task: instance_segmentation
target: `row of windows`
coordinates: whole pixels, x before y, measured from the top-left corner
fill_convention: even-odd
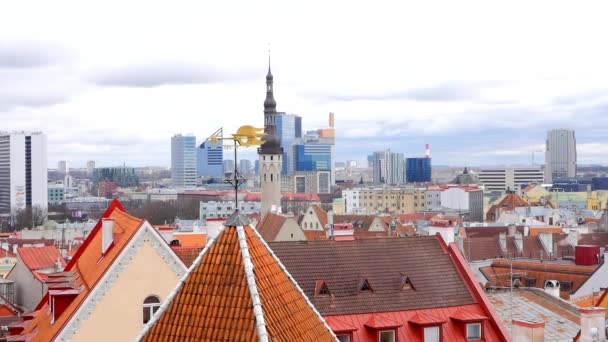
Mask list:
[[[467,341],[474,341],[481,340],[482,336],[482,330],[481,323],[470,323],[466,325],[466,337]],[[423,327],[424,342],[437,342],[441,341],[441,330],[440,326]],[[383,330],[378,332],[378,342],[396,342],[396,330]],[[335,334],[340,342],[352,342],[352,334]]]

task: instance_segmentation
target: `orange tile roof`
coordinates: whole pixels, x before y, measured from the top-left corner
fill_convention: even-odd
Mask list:
[[[316,204],[315,203],[312,207],[322,227],[324,227],[328,224],[328,220],[327,213],[322,209],[320,205]]]
[[[203,249],[203,247],[189,247],[175,246],[171,246],[171,248],[176,254],[184,264],[188,269],[201,252]]]
[[[101,254],[101,243],[102,237],[100,220],[79,249],[74,257],[65,268],[64,272],[70,272],[74,278],[79,278],[82,283],[81,291],[72,301],[59,317],[52,323],[51,311],[48,307],[48,294],[43,298],[37,308],[38,312],[35,318],[29,321],[21,335],[26,335],[33,333],[28,341],[51,341],[57,335],[83,302],[100,279],[113,263],[115,259],[135,234],[143,222],[141,219],[128,215],[118,201],[114,200],[105,212],[102,217],[114,219],[114,241],[105,254]]]
[[[242,226],[243,220],[237,219],[237,226],[227,226],[215,240],[210,241],[203,253],[196,261],[183,281],[171,295],[155,317],[144,330],[142,341],[173,341],[177,340],[190,341],[257,341],[259,334],[266,330],[270,341],[336,341],[329,328],[286,273],[260,236],[248,225]],[[252,298],[252,288],[257,289],[265,324],[256,328],[256,322],[260,323],[260,316],[254,313],[258,307]],[[253,273],[248,277],[245,269],[253,265]],[[249,255],[251,263],[243,261]]]
[[[18,247],[17,252],[26,266],[32,271],[50,268],[54,268],[57,260],[59,259],[62,267],[66,267],[66,263],[59,251],[55,246],[46,246],[42,247]]]
[[[207,236],[205,233],[196,233],[190,232],[182,233],[176,232],[173,234],[173,238],[179,240],[181,246],[186,247],[202,247],[206,244]]]

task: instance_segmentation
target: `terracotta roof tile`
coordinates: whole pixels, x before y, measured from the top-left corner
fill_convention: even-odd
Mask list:
[[[182,282],[143,332],[143,341],[254,341],[258,340],[258,333],[256,329],[256,319],[250,286],[245,270],[246,264],[243,258],[244,250],[239,243],[239,234],[244,234],[246,249],[250,256],[256,288],[258,292],[266,328],[270,340],[285,341],[334,341],[335,339],[322,319],[307,302],[296,286],[283,270],[259,235],[250,226],[240,227],[227,226],[216,239],[210,242]]]
[[[17,250],[18,255],[20,256],[26,266],[31,270],[37,270],[50,268],[54,268],[57,261],[59,259],[62,267],[66,267],[66,263],[59,251],[55,246],[45,246],[43,247],[19,247]]]
[[[327,223],[328,225],[328,220],[327,213],[322,209],[320,205],[316,204],[315,203],[312,207],[316,214],[322,227],[326,227]]]
[[[171,248],[176,254],[188,269],[192,264],[196,258],[202,251],[204,247],[187,247],[175,246],[171,246]]]
[[[256,229],[265,241],[269,242],[274,241],[280,230],[288,217],[278,214],[267,212],[262,219],[256,227]]]

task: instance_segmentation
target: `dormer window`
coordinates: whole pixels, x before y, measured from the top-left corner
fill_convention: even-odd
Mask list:
[[[385,331],[381,331],[379,332],[378,341],[381,342],[395,342],[395,330],[387,330]]]
[[[372,292],[373,290],[369,283],[367,279],[364,279],[360,281],[359,286],[359,291],[362,292]]]
[[[412,282],[408,276],[402,276],[401,281],[401,289],[404,290],[411,290],[409,289],[415,290],[414,286],[413,286]]]
[[[424,342],[440,342],[440,327],[438,326],[430,326],[424,328]]]
[[[481,323],[469,323],[471,324],[466,324],[466,337],[468,341],[472,341],[481,340]]]
[[[330,292],[328,288],[326,283],[322,280],[317,280],[315,283],[315,295],[323,296],[326,295],[330,295]]]

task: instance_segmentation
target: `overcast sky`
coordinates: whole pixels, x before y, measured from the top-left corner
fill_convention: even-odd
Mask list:
[[[326,126],[328,112],[336,112],[337,160],[355,159],[363,161],[370,152],[387,148],[410,156],[423,155],[425,143],[430,143],[435,164],[464,165],[529,164],[533,150],[543,150],[547,128],[575,128],[580,163],[608,163],[608,6],[606,2],[506,1],[419,1],[412,3],[401,1],[106,1],[13,1],[4,3],[0,12],[0,130],[41,130],[48,134],[49,167],[55,167],[58,160],[68,160],[72,167],[83,166],[88,159],[103,165],[170,165],[170,136],[191,133],[202,139],[222,126],[228,134],[244,123],[262,127],[268,45],[270,41],[277,110],[302,115],[306,130]],[[536,153],[535,162],[543,162],[544,153]],[[242,155],[254,159],[253,149]]]

